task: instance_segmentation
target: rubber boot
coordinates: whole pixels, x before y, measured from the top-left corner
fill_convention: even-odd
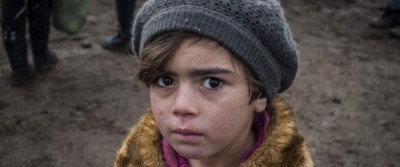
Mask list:
[[[380,29],[387,28],[391,28],[396,26],[400,21],[400,10],[398,9],[394,10],[389,6],[388,6],[385,11],[383,15],[378,19],[370,23],[370,27]]]
[[[34,62],[37,72],[45,72],[51,69],[57,61],[55,53],[49,50],[48,46],[50,27],[50,0],[28,0],[29,24],[29,28],[33,57]]]
[[[400,39],[400,25],[396,26],[398,27],[391,28],[389,32],[391,33],[389,33],[391,37],[398,38]]]
[[[26,15],[26,9],[24,6],[24,0],[15,0],[11,1],[4,1],[4,6],[2,14],[2,18],[1,23],[4,47],[8,57],[12,71],[11,78],[11,86],[21,86],[26,84],[33,78],[34,74],[32,69],[29,65],[27,57],[27,48],[25,36],[25,32],[26,26],[25,27]]]
[[[132,38],[131,37],[131,29],[133,22],[135,14],[135,5],[136,1],[134,0],[116,0],[116,5],[117,17],[119,25],[119,30],[118,34],[120,34],[121,38],[128,39]]]
[[[135,5],[136,1],[134,0],[116,0],[116,7],[118,23],[118,32],[117,34],[113,36],[107,37],[102,41],[102,46],[107,49],[114,51],[131,54],[133,53],[131,43],[131,28],[132,26],[135,13]]]

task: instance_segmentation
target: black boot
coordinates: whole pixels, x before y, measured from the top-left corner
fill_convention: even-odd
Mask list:
[[[120,52],[123,53],[132,54],[133,52],[131,44],[130,37],[125,37],[121,35],[118,33],[117,35],[111,36],[104,38],[101,44],[102,44],[103,48],[108,49],[112,51]]]
[[[25,38],[21,36],[25,35],[24,31],[17,31],[7,30],[3,25],[3,37],[4,47],[6,51],[11,67],[12,71],[11,78],[11,86],[22,86],[28,84],[30,80],[34,77],[34,70],[29,65],[27,58],[27,48]]]
[[[11,76],[11,86],[18,87],[28,85],[35,76],[35,72],[31,66],[28,66],[26,73],[22,75],[17,73],[13,72]]]
[[[34,77],[34,73],[31,67],[29,66],[27,56],[27,47],[25,37],[25,33],[26,25],[25,27],[26,15],[26,10],[24,7],[24,0],[17,0],[13,1],[4,1],[4,5],[1,22],[3,41],[4,47],[8,57],[12,71],[11,78],[11,86],[19,86],[26,85]]]
[[[390,33],[389,33],[391,37],[398,38],[400,39],[400,25],[399,25],[395,27],[390,29]]]
[[[135,12],[135,0],[115,0],[116,5],[116,9],[119,29],[117,34],[113,36],[107,37],[102,41],[102,46],[107,49],[114,51],[131,54],[133,53],[131,43],[131,26],[134,18]]]
[[[387,7],[383,15],[378,19],[370,23],[370,27],[375,28],[381,29],[382,28],[390,28],[394,27],[398,24],[400,23],[400,10],[393,10],[389,7]]]
[[[43,0],[41,1],[28,1],[29,21],[29,30],[31,39],[31,43],[34,63],[37,71],[40,72],[45,72],[51,70],[58,60],[55,53],[49,50],[48,46],[50,27],[50,0]]]
[[[47,61],[46,61],[47,63],[40,65],[36,65],[36,71],[40,73],[43,73],[49,71],[54,68],[55,65],[58,61],[58,59],[56,55],[53,51],[49,50],[43,55],[47,55],[44,57],[47,57]]]

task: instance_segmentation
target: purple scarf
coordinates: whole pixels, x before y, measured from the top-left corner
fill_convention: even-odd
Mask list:
[[[256,132],[257,140],[254,146],[245,152],[241,160],[242,162],[248,159],[252,154],[262,143],[266,137],[267,130],[270,120],[270,118],[267,112],[262,112],[262,114],[259,114],[255,121],[256,121],[254,125],[253,126],[254,131]],[[172,147],[164,137],[162,140],[163,157],[164,155],[165,162],[168,167],[191,167],[188,161],[189,160],[184,157],[178,154]]]

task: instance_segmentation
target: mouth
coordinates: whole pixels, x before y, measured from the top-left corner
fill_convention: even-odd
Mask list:
[[[183,129],[176,129],[172,131],[172,138],[177,141],[179,142],[186,143],[194,143],[200,140],[203,136],[203,134],[191,130]]]
[[[176,129],[172,131],[174,133],[184,135],[200,135],[202,134],[191,130],[183,129]]]

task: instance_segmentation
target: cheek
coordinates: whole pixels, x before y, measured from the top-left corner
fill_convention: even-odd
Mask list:
[[[167,117],[167,113],[166,109],[162,107],[158,101],[157,102],[152,99],[151,100],[151,107],[156,124],[158,127],[160,131],[163,135],[166,135],[167,129],[167,123],[168,125]]]
[[[225,143],[231,143],[236,139],[240,138],[243,134],[247,134],[248,129],[250,122],[249,120],[250,118],[242,116],[240,117],[237,115],[233,115],[233,113],[228,113],[230,114],[222,114],[214,115],[214,116],[210,122],[208,122],[208,127],[209,131],[208,132],[208,137],[209,135],[211,141],[217,145],[221,145],[222,146],[227,144]]]
[[[161,98],[157,96],[151,91],[150,92],[150,96],[151,110],[152,108],[153,115],[156,120],[157,124],[161,124],[163,123],[162,120],[166,120],[162,118],[166,116],[167,108],[168,110],[167,102],[166,100]]]
[[[163,118],[165,114],[164,115],[165,111],[161,110],[156,106],[155,106],[152,104],[151,106],[152,112],[156,122],[160,125],[162,122],[160,121],[164,120]]]
[[[244,99],[231,98],[231,99],[225,101],[213,106],[211,113],[214,113],[209,117],[209,121],[212,121],[210,125],[213,126],[213,131],[219,132],[227,132],[232,131],[232,128],[236,128],[235,129],[239,128],[239,129],[244,127],[242,126],[246,126],[252,118],[252,113],[253,113],[250,109],[248,105],[248,102]]]
[[[150,97],[151,109],[152,109],[154,114],[164,114],[165,110],[167,109],[168,99],[160,97],[158,93],[157,95],[157,92],[150,89],[150,94],[149,92]]]
[[[247,92],[243,92],[243,91],[237,94],[228,96],[226,96],[227,98],[223,101],[221,105],[219,105],[221,108],[221,110],[229,112],[230,113],[225,116],[229,117],[239,117],[239,118],[252,113],[249,106],[249,99],[246,95]]]

